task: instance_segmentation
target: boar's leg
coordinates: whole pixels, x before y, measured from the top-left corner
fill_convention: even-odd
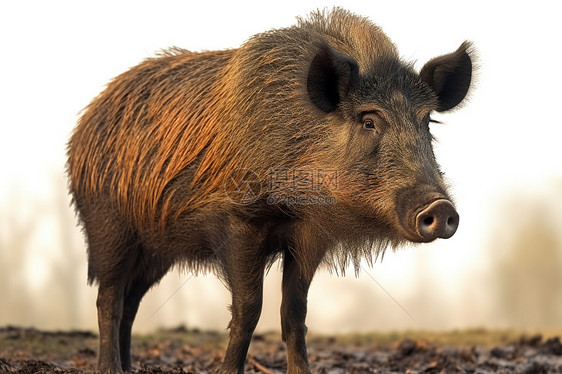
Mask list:
[[[287,346],[287,356],[288,368],[287,373],[293,374],[298,373],[310,373],[308,362],[305,337],[307,330],[305,323],[307,311],[307,296],[310,284],[316,269],[321,260],[321,256],[316,254],[312,251],[307,253],[307,261],[300,261],[289,249],[284,254],[282,289],[281,320],[282,328],[282,337]]]
[[[84,205],[82,210],[88,241],[88,250],[89,264],[88,273],[90,282],[97,281],[99,285],[98,290],[97,304],[99,333],[99,347],[98,370],[102,373],[122,373],[119,347],[119,330],[123,312],[125,293],[126,288],[134,278],[132,271],[135,267],[140,251],[136,234],[130,230],[127,224],[120,220],[119,216],[111,206],[99,204]]]
[[[139,269],[143,271],[137,271],[137,276],[125,293],[122,319],[120,324],[119,335],[121,365],[123,370],[127,371],[131,369],[131,359],[130,355],[131,337],[132,326],[141,300],[147,291],[167,273],[169,266],[163,266],[158,269]]]
[[[122,373],[119,350],[119,326],[122,315],[124,294],[124,288],[122,284],[116,282],[106,283],[100,281],[97,300],[99,335],[99,349],[98,370],[102,373]]]
[[[260,317],[262,305],[263,280],[265,265],[265,256],[260,254],[260,250],[253,245],[243,247],[237,247],[236,253],[229,255],[225,262],[225,279],[232,295],[231,313],[232,317],[229,327],[230,331],[230,339],[223,364],[219,373],[243,373],[246,356],[252,335]]]

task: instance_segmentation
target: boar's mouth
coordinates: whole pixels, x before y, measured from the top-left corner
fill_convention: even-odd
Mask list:
[[[425,204],[416,205],[412,204],[415,208],[398,207],[397,212],[403,234],[407,240],[414,242],[424,243],[433,241],[438,238],[448,239],[454,235],[459,225],[459,216],[452,202],[446,198],[440,196],[429,199],[425,199]]]

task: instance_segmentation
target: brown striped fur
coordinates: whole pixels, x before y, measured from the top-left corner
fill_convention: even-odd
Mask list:
[[[394,46],[380,30],[366,19],[344,12],[336,12],[326,18],[319,12],[300,22],[301,27],[288,29],[283,33],[258,34],[237,50],[196,53],[174,48],[144,62],[116,78],[86,109],[69,143],[69,171],[73,192],[92,196],[106,188],[127,217],[132,217],[140,228],[158,222],[162,229],[168,218],[204,204],[208,196],[222,188],[226,179],[235,169],[244,168],[263,171],[272,168],[293,167],[296,162],[288,158],[283,148],[255,149],[256,155],[247,152],[254,151],[255,145],[245,147],[240,141],[251,144],[256,137],[284,124],[283,135],[297,138],[302,130],[301,122],[321,126],[309,120],[310,108],[298,108],[299,103],[307,104],[305,83],[307,67],[315,47],[326,38],[357,59],[361,70],[369,69],[366,61],[372,61],[381,54],[397,57]],[[174,191],[165,192],[165,188],[179,173],[195,161],[199,162],[191,185],[194,195],[178,207],[171,207]],[[271,112],[269,106],[260,106],[258,101],[275,100],[277,108],[291,114]],[[324,30],[332,28],[332,34],[324,38]],[[263,160],[274,161],[269,165],[263,165]],[[270,96],[255,97],[257,93]],[[312,134],[315,129],[305,129]]]

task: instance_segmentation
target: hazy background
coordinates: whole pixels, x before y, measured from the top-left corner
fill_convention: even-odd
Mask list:
[[[454,51],[463,40],[473,40],[480,55],[478,83],[468,106],[454,113],[438,117],[447,124],[432,126],[438,140],[437,157],[451,183],[461,217],[460,229],[452,239],[389,253],[371,269],[366,266],[357,279],[351,270],[344,279],[320,271],[310,290],[308,325],[313,332],[328,332],[407,329],[446,329],[475,327],[562,328],[562,190],[560,37],[562,33],[557,2],[474,2],[462,6],[452,2],[414,2],[364,1],[332,2],[293,0],[277,2],[223,2],[202,1],[118,2],[1,2],[0,16],[0,325],[15,324],[49,328],[97,328],[95,304],[96,290],[86,285],[86,258],[83,240],[69,205],[64,172],[66,142],[80,111],[112,78],[160,49],[174,45],[193,50],[233,48],[255,33],[294,24],[294,17],[324,6],[341,5],[378,23],[397,45],[403,58],[416,61],[418,70],[430,57]],[[224,329],[228,321],[229,294],[212,275],[197,278],[173,271],[142,302],[135,329],[141,331],[184,323],[192,327]],[[264,308],[258,330],[279,329],[280,276],[275,265],[266,279]]]

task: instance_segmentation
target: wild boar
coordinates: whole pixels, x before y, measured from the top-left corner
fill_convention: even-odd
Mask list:
[[[131,368],[130,349],[132,323],[143,295],[174,266],[197,272],[212,271],[223,280],[232,294],[230,340],[220,373],[242,373],[251,337],[261,312],[264,271],[277,259],[282,259],[282,337],[287,345],[288,373],[310,373],[305,342],[308,288],[319,265],[341,269],[408,241],[422,243],[453,236],[460,221],[434,156],[429,126],[432,112],[447,112],[463,102],[471,85],[473,67],[472,46],[465,41],[455,52],[429,60],[419,72],[399,57],[396,47],[378,27],[367,19],[337,8],[329,11],[315,11],[295,26],[257,34],[237,49],[196,53],[174,47],[116,77],[85,109],[68,143],[68,168],[71,194],[87,239],[90,282],[99,286],[97,302],[100,338],[99,371],[116,374]]]

